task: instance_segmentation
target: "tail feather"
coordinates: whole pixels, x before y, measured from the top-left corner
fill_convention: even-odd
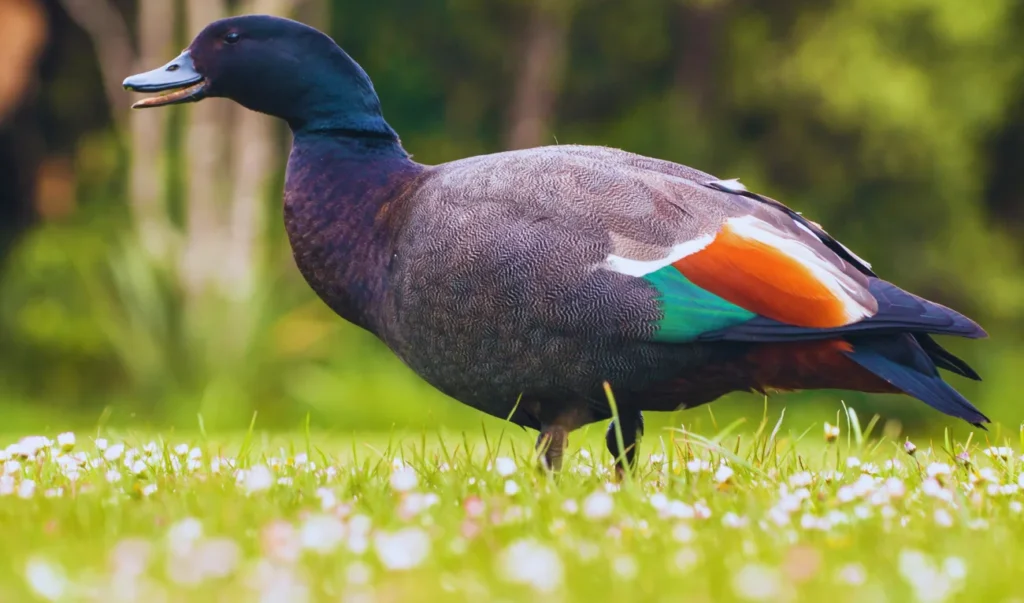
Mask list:
[[[942,380],[929,354],[908,334],[896,337],[872,337],[852,341],[854,349],[846,354],[857,363],[903,392],[924,402],[935,409],[984,429],[983,424],[990,420],[956,390]]]
[[[930,335],[924,334],[915,334],[915,338],[937,367],[976,381],[982,380],[979,374],[970,366],[967,363],[939,345]]]
[[[907,332],[951,335],[969,338],[983,338],[988,334],[974,321],[954,310],[914,295],[880,279],[872,278],[868,289],[878,302],[878,310],[873,316],[849,325],[824,329],[791,325],[760,316],[736,325],[701,335],[700,339],[707,341],[723,340],[728,341],[767,342],[823,339],[870,333],[900,333]],[[944,357],[950,365],[961,368],[959,359]]]

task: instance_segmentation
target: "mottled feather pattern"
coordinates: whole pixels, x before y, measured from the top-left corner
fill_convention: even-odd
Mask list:
[[[612,382],[624,407],[661,411],[711,400],[725,392],[796,388],[802,382],[818,387],[860,384],[865,391],[890,391],[894,386],[872,377],[854,361],[826,346],[816,357],[797,344],[759,347],[758,341],[778,341],[776,334],[744,336],[743,325],[760,334],[769,323],[814,334],[817,328],[795,326],[754,315],[748,299],[723,299],[716,283],[686,291],[662,276],[644,278],[612,270],[610,255],[648,262],[697,237],[717,237],[728,220],[752,216],[830,263],[849,293],[870,309],[875,297],[868,292],[869,278],[786,213],[753,198],[707,186],[690,178],[715,180],[709,175],[612,149],[558,146],[478,157],[439,166],[395,169],[388,157],[372,161],[332,158],[326,142],[315,153],[298,143],[289,172],[289,188],[302,189],[306,205],[300,212],[297,193],[289,193],[289,229],[299,267],[315,289],[337,312],[376,333],[416,372],[446,394],[494,416],[506,417],[523,396],[513,421],[533,428],[555,421],[586,423],[610,415],[600,384]],[[347,182],[343,200],[328,189],[335,180],[316,174],[313,165],[334,164],[362,186]],[[763,291],[773,273],[758,273],[756,259],[743,280]],[[326,195],[339,199],[328,206],[311,200]],[[740,336],[704,337],[707,332],[730,333],[732,327]],[[675,326],[658,336],[671,315]],[[385,208],[386,202],[402,206],[400,212]],[[728,387],[722,375],[738,375]],[[339,220],[348,211],[356,217]]]
[[[416,371],[454,397],[497,416],[507,415],[521,392],[526,412],[543,414],[542,406],[576,403],[594,411],[596,417],[607,416],[599,375],[620,385],[625,392],[663,374],[666,379],[681,366],[694,365],[703,357],[702,346],[671,348],[650,342],[661,313],[656,291],[647,282],[598,268],[613,247],[606,223],[593,208],[608,201],[597,195],[601,185],[577,174],[558,173],[547,157],[521,154],[517,157],[498,157],[493,166],[453,165],[459,181],[445,168],[418,189],[420,202],[401,234],[403,252],[394,265],[398,323],[407,345],[397,351]],[[620,207],[619,227],[630,226]],[[578,203],[562,203],[562,199],[578,198]]]

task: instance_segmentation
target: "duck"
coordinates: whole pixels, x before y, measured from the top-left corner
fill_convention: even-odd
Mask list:
[[[967,363],[942,347],[932,336],[986,337],[984,329],[961,313],[908,292],[876,275],[869,264],[805,216],[733,179],[722,179],[685,165],[606,147],[559,144],[471,157],[433,166],[415,162],[384,118],[380,101],[366,72],[329,35],[300,22],[267,15],[244,15],[211,22],[171,63],[123,80],[128,91],[150,93],[132,107],[153,108],[219,97],[285,121],[293,134],[283,193],[283,216],[295,263],[310,288],[338,316],[372,333],[421,378],[448,396],[482,412],[537,431],[538,462],[554,472],[561,467],[570,431],[610,419],[606,439],[618,476],[636,466],[645,412],[669,412],[704,405],[730,393],[831,389],[904,394],[982,429],[989,419],[941,377],[938,369],[977,381],[981,378]]]

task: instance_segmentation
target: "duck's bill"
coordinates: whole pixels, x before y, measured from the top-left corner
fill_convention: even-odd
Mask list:
[[[189,52],[185,51],[178,57],[163,67],[147,72],[131,76],[125,79],[123,85],[126,90],[147,93],[153,92],[162,94],[141,100],[133,104],[132,109],[148,108],[199,101],[206,96],[207,82],[203,76],[197,72]]]

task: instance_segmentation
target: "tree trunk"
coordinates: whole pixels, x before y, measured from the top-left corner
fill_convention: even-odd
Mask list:
[[[3,57],[3,65],[0,69],[0,123],[16,108],[35,77],[36,61],[47,39],[47,27],[46,16],[40,4],[33,0],[0,0],[0,57]]]
[[[563,0],[538,0],[533,4],[531,16],[524,35],[521,66],[516,81],[513,100],[510,109],[506,143],[507,147],[513,149],[533,147],[546,143],[565,67],[567,40],[571,16],[571,4]]]
[[[127,24],[116,6],[109,0],[60,0],[61,4],[69,16],[90,36],[97,59],[109,108],[114,122],[119,123],[123,122],[130,104],[130,99],[121,86],[123,80],[132,69],[135,56],[131,43]],[[145,24],[147,15],[141,14],[155,9],[147,0],[140,3],[140,25]],[[160,27],[170,33],[173,29],[167,20],[159,22]],[[143,37],[139,37],[143,44],[148,41]],[[162,3],[158,0],[155,5]],[[157,40],[161,39],[158,33]]]
[[[725,38],[722,31],[728,15],[728,0],[702,0],[681,3],[679,10],[680,32],[678,38],[681,43],[676,66],[675,79],[676,88],[690,101],[701,116],[705,117],[714,104],[716,93],[716,84],[715,75],[718,71],[718,61]]]
[[[169,263],[174,249],[173,241],[175,235],[167,211],[166,177],[160,168],[166,157],[166,142],[167,110],[129,111],[131,143],[130,203],[137,237],[148,254],[163,264]],[[139,3],[137,28],[138,52],[132,71],[139,72],[153,69],[167,61],[170,54],[175,26],[174,0],[145,0]]]
[[[228,219],[227,240],[229,247],[225,252],[222,276],[226,290],[237,299],[246,299],[253,293],[259,276],[258,271],[264,256],[263,238],[265,234],[267,205],[264,201],[268,185],[277,165],[275,138],[275,120],[265,115],[250,111],[238,105],[233,105],[232,171],[234,180]],[[250,0],[245,4],[242,12],[252,14],[269,14],[289,17],[296,4],[295,0]]]
[[[220,99],[208,99],[190,106],[187,125],[185,150],[188,169],[186,208],[186,247],[183,252],[181,270],[182,283],[189,299],[194,301],[210,288],[216,286],[221,269],[224,219],[220,206],[224,205],[226,182],[221,178],[224,174],[227,130],[225,124],[229,109],[228,102]],[[188,38],[194,36],[208,24],[227,15],[227,7],[224,0],[186,0]]]

